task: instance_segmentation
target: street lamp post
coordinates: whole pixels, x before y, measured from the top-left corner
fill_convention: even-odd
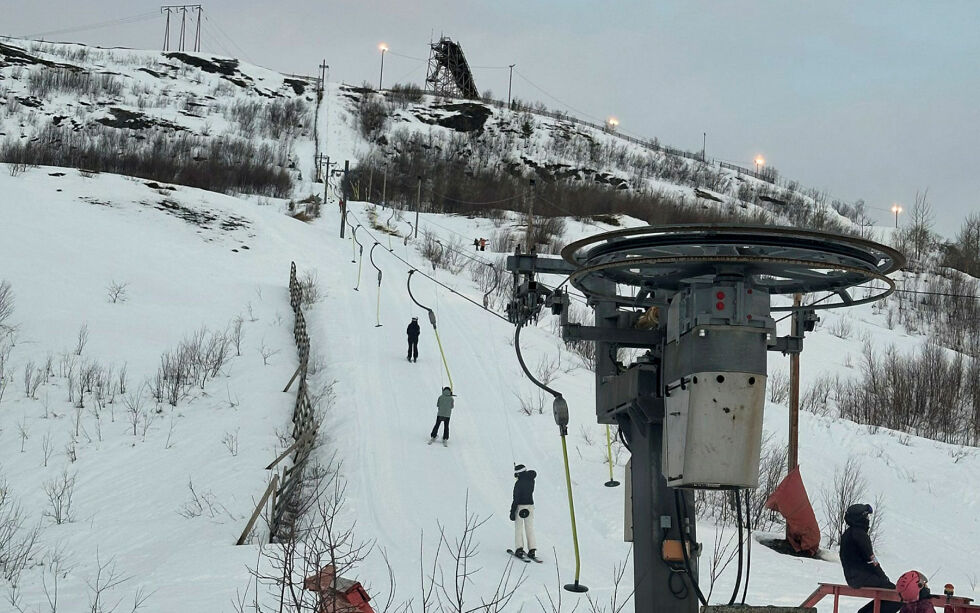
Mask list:
[[[507,105],[509,110],[511,104],[511,100],[512,82],[513,70],[516,64],[512,64],[508,66],[510,71],[509,73],[508,90],[508,96]]]
[[[754,161],[756,168],[756,175],[760,174],[760,168],[765,165],[765,158],[761,155],[757,155]]]
[[[904,210],[901,206],[897,204],[893,204],[891,210],[895,215],[895,228],[898,229],[898,215]]]
[[[379,91],[382,90],[384,58],[385,52],[389,50],[388,46],[384,43],[382,43],[378,46],[381,52],[381,66],[379,78]]]

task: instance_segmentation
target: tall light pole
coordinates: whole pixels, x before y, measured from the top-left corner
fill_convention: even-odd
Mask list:
[[[702,158],[702,162],[705,163],[706,161],[706,132],[703,132],[703,137]]]
[[[901,206],[897,204],[893,204],[891,210],[895,215],[895,228],[898,229],[898,215],[904,210]]]
[[[512,64],[508,66],[510,71],[509,73],[508,92],[508,100],[507,105],[509,109],[511,104],[511,100],[512,82],[513,70],[516,64]]]
[[[757,155],[754,161],[756,166],[756,174],[760,174],[760,168],[765,166],[765,158],[761,155]]]
[[[381,53],[381,66],[379,78],[379,86],[378,90],[380,91],[382,90],[383,72],[384,58],[385,52],[389,50],[388,46],[384,43],[381,43],[378,48],[380,49]]]

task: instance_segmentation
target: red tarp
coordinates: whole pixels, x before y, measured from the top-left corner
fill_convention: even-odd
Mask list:
[[[795,551],[814,555],[819,551],[820,537],[820,529],[808,497],[800,474],[799,467],[794,467],[783,480],[765,503],[766,508],[779,512],[786,520],[788,541]]]

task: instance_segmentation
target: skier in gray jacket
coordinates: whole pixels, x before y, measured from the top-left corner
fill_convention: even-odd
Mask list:
[[[437,400],[437,418],[434,426],[430,434],[430,439],[429,444],[435,441],[440,423],[444,425],[442,438],[444,446],[447,446],[449,437],[449,423],[452,411],[454,407],[454,401],[452,391],[450,387],[444,387],[441,394]]]

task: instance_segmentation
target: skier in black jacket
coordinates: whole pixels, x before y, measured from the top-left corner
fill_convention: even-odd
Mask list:
[[[417,317],[413,317],[411,323],[407,326],[408,349],[407,359],[411,362],[417,362],[418,352],[418,341],[420,333],[420,328]]]
[[[840,558],[847,585],[857,588],[868,587],[894,589],[895,586],[881,568],[874,554],[872,544],[868,532],[870,525],[871,506],[866,504],[854,504],[847,508],[844,519],[848,527],[841,536],[840,549]],[[881,601],[880,606],[881,613],[895,613],[901,609],[901,602]],[[873,600],[860,609],[858,613],[872,613],[874,604]]]
[[[535,558],[536,546],[533,530],[533,498],[535,471],[526,469],[525,465],[519,464],[514,467],[516,481],[513,492],[513,498],[509,516],[511,521],[515,521],[515,543],[514,554],[521,559],[525,554],[525,532],[526,536],[527,554],[530,558]]]

